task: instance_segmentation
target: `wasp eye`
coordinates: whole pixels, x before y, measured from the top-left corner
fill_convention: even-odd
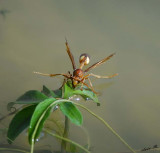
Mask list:
[[[90,60],[89,55],[85,53],[83,54],[81,54],[79,60],[80,63],[84,62],[84,66],[85,65],[89,64]]]

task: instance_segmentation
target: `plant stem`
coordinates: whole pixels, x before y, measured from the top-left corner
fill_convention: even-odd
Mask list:
[[[30,153],[33,153],[34,149],[34,142],[32,142],[31,145],[31,149]]]
[[[84,106],[80,104],[76,103],[73,103],[78,106],[79,106],[84,109],[87,110],[87,111],[98,119],[104,124],[105,124],[106,127],[117,137],[118,137],[121,142],[123,142],[123,144],[127,147],[134,153],[136,153],[136,152],[133,148],[132,150],[132,146],[131,148],[124,139],[119,135],[118,134],[104,119],[94,113]]]
[[[66,138],[68,137],[69,127],[69,121],[68,117],[65,116],[65,126],[64,130],[63,137]],[[62,140],[61,145],[61,153],[66,153],[67,145],[66,141],[64,140]]]
[[[90,151],[89,151],[85,148],[77,143],[71,140],[58,135],[50,132],[49,130],[45,129],[42,130],[49,134],[55,137],[63,140],[67,142],[71,143],[85,151],[86,153],[90,153]]]

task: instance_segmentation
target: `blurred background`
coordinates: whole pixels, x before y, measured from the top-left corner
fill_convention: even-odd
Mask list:
[[[92,102],[82,102],[89,108],[108,122],[129,145],[136,149],[142,149],[146,147],[151,147],[157,144],[160,146],[160,122],[159,118],[160,114],[160,94],[159,77],[160,73],[159,69],[160,63],[160,0],[133,0],[102,0],[98,1],[94,0],[69,0],[65,1],[47,0],[27,0],[0,0],[0,115],[2,116],[8,113],[6,106],[8,102],[14,101],[19,96],[30,89],[41,90],[43,84],[52,89],[56,89],[62,85],[63,77],[50,78],[33,74],[33,70],[45,73],[65,73],[72,70],[71,63],[65,49],[65,36],[67,39],[78,66],[78,59],[81,53],[88,53],[91,57],[90,65],[115,52],[115,56],[104,64],[92,70],[92,73],[100,75],[111,75],[115,73],[120,75],[112,79],[101,79],[91,78],[95,90],[100,93],[99,99],[102,105],[98,107]],[[90,140],[92,153],[107,153],[124,152],[128,150],[112,133],[96,119],[84,111],[82,111],[84,118],[83,128],[87,130]],[[87,143],[85,131],[78,127],[71,124],[70,138],[75,141],[83,145]],[[53,150],[59,150],[59,145],[54,138],[46,136],[37,143],[36,147],[48,146]],[[24,133],[17,138],[14,144],[25,148],[29,147],[26,134]],[[0,127],[3,128],[8,126],[10,119],[1,122]],[[1,132],[0,144],[5,144],[6,140]]]

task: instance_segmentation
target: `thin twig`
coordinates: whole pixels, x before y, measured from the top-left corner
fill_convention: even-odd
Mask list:
[[[104,125],[105,124],[106,127],[117,137],[118,137],[121,142],[123,142],[123,144],[127,147],[134,153],[136,153],[136,151],[130,147],[124,139],[119,135],[118,134],[105,120],[94,113],[84,106],[80,104],[76,103],[73,103],[78,106],[79,106],[84,109],[86,110],[91,114],[101,121]]]

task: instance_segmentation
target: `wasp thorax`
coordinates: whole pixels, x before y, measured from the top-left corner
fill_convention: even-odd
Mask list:
[[[85,65],[89,64],[90,60],[89,55],[85,53],[83,54],[81,54],[79,60],[80,63],[84,63],[84,65]]]
[[[77,76],[79,80],[80,79],[83,77],[84,73],[82,69],[76,69],[75,71],[74,69],[73,76],[77,78]]]

